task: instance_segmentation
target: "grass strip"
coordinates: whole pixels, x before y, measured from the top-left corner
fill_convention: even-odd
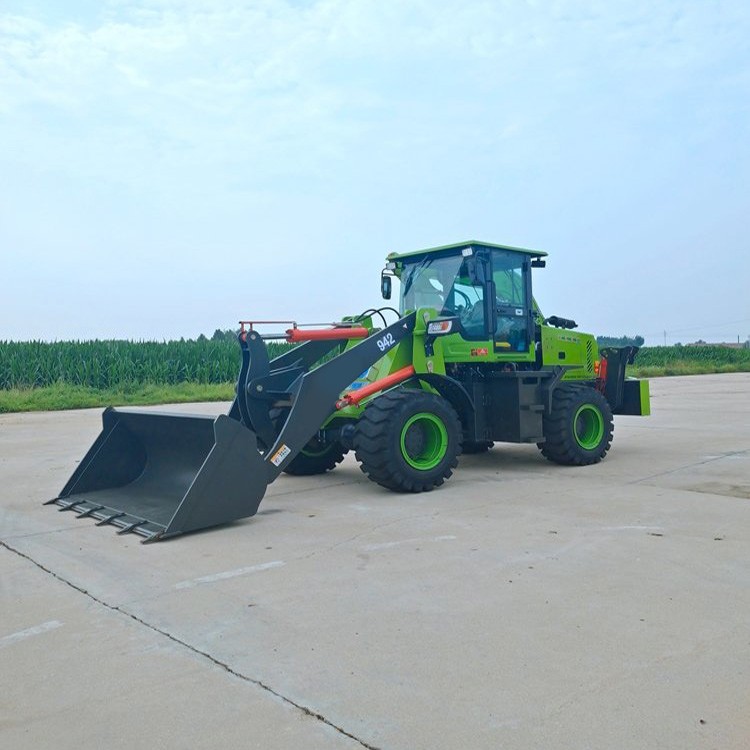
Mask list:
[[[194,402],[229,401],[234,397],[234,383],[206,384],[185,382],[173,385],[161,385],[139,384],[101,390],[86,386],[78,386],[62,383],[37,388],[0,390],[0,413],[35,411],[50,411],[111,406],[148,405]]]
[[[637,365],[627,367],[627,375],[639,378],[649,378],[669,376],[683,376],[705,374],[715,374],[739,372],[750,372],[750,362],[744,362],[728,364],[712,364],[707,362],[703,363],[676,360],[667,364],[661,365]]]
[[[0,413],[47,411],[115,406],[135,406],[195,402],[230,401],[234,398],[235,384],[230,382],[214,384],[184,382],[172,385],[134,384],[105,389],[59,383],[48,386],[25,389],[0,389]],[[629,366],[626,375],[633,377],[644,378],[737,372],[750,372],[750,362],[715,365],[708,363],[675,360],[665,365]]]

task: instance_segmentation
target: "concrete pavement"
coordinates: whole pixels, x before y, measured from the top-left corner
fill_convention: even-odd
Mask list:
[[[452,748],[660,748],[747,748],[750,736],[750,373],[654,380],[652,418],[618,417],[612,453],[597,467],[566,468],[547,463],[533,446],[498,445],[486,456],[464,456],[454,477],[436,492],[411,497],[389,493],[367,480],[351,457],[326,477],[283,477],[271,486],[256,518],[151,546],[40,503],[58,492],[101,428],[100,410],[0,416],[0,745],[7,747],[203,747],[443,749]],[[220,413],[226,405],[170,406],[169,410]]]

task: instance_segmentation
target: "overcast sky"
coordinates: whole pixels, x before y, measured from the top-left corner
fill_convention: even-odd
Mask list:
[[[706,340],[746,340],[750,330],[750,2],[619,0],[516,1],[390,0],[1,0],[0,22],[0,339],[191,337],[234,325],[239,318],[334,319],[379,304],[379,274],[386,252],[407,251],[471,238],[549,251],[548,268],[535,272],[536,297],[545,314],[575,318],[582,329],[603,335],[643,334],[649,343]]]

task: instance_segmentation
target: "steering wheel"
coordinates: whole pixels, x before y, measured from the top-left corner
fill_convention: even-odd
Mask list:
[[[465,302],[465,309],[468,309],[472,307],[474,303],[471,300],[467,294],[462,291],[458,289],[454,288],[453,290],[455,294],[459,295]]]
[[[456,306],[457,308],[455,311],[458,315],[460,321],[463,324],[471,323],[471,320],[474,316],[476,304],[480,304],[481,306],[481,301],[477,303],[472,302],[471,298],[467,294],[461,290],[453,288],[454,294],[460,296],[464,302],[464,306],[460,307]]]

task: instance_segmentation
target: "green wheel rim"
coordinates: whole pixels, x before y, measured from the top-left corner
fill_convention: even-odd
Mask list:
[[[321,443],[317,440],[313,438],[300,452],[301,454],[312,458],[319,457],[325,455],[331,448],[330,444]]]
[[[598,447],[604,435],[604,419],[600,409],[593,405],[589,404],[583,404],[576,412],[574,419],[574,433],[576,441],[580,447],[586,450],[592,450]]]
[[[405,461],[413,468],[424,471],[429,470],[437,466],[445,456],[448,446],[448,433],[444,423],[438,416],[428,412],[422,412],[414,415],[405,423],[401,431],[400,442],[401,453]]]

